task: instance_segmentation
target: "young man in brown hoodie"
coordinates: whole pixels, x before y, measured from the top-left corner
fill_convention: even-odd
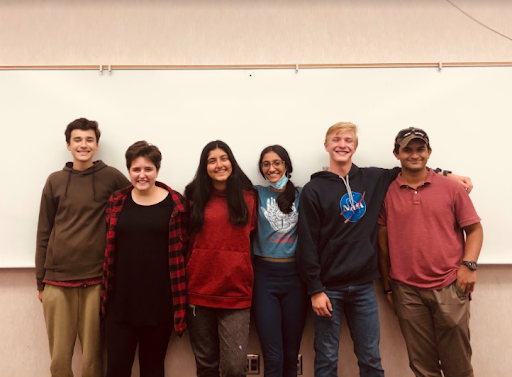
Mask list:
[[[106,235],[105,210],[108,199],[113,192],[130,184],[122,173],[100,161],[93,161],[94,156],[99,147],[98,143],[101,134],[97,122],[81,118],[70,123],[65,130],[67,149],[72,153],[73,161],[67,163],[62,170],[51,174],[47,179],[42,195],[37,234],[37,243],[35,260],[38,297],[42,303],[50,347],[52,376],[73,376],[71,366],[74,347],[77,335],[80,340],[83,352],[82,363],[82,377],[95,377],[103,375],[102,352],[100,341],[100,297]]]

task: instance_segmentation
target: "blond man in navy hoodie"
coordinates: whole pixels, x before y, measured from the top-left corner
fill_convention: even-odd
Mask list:
[[[65,130],[67,148],[71,153],[73,161],[67,163],[62,170],[51,174],[46,181],[42,195],[37,234],[36,255],[35,259],[38,296],[42,303],[48,336],[51,359],[51,373],[54,377],[73,376],[71,364],[75,342],[78,335],[82,348],[82,377],[97,377],[103,374],[100,339],[100,297],[106,235],[105,210],[108,199],[114,191],[126,187],[129,183],[125,176],[116,169],[108,166],[101,161],[93,161],[94,156],[99,147],[98,143],[101,134],[97,122],[81,118],[70,123]]]

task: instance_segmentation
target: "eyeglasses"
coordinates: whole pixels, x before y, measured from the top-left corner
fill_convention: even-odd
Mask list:
[[[284,166],[285,162],[281,160],[276,160],[272,162],[270,162],[266,161],[261,164],[261,168],[264,170],[268,170],[269,169],[271,165],[275,168],[280,168],[283,164]]]

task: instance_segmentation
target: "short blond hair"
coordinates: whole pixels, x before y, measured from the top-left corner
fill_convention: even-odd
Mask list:
[[[327,143],[330,137],[334,134],[342,133],[346,131],[353,131],[355,136],[355,147],[359,146],[358,145],[358,134],[357,136],[358,129],[356,125],[350,122],[338,122],[330,127],[327,131],[325,139],[325,143]]]

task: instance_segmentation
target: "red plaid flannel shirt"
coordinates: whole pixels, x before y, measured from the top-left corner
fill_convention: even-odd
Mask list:
[[[172,293],[174,316],[174,329],[178,335],[182,334],[186,327],[185,317],[186,303],[186,282],[184,258],[188,242],[186,207],[184,198],[181,195],[162,183],[156,182],[157,186],[167,189],[170,193],[173,201],[173,209],[169,225],[169,263]],[[113,292],[114,287],[116,244],[116,226],[119,215],[123,209],[126,198],[133,188],[133,185],[113,193],[108,202],[106,212],[107,234],[105,256],[103,271],[101,299],[101,315],[104,316],[109,295]]]

